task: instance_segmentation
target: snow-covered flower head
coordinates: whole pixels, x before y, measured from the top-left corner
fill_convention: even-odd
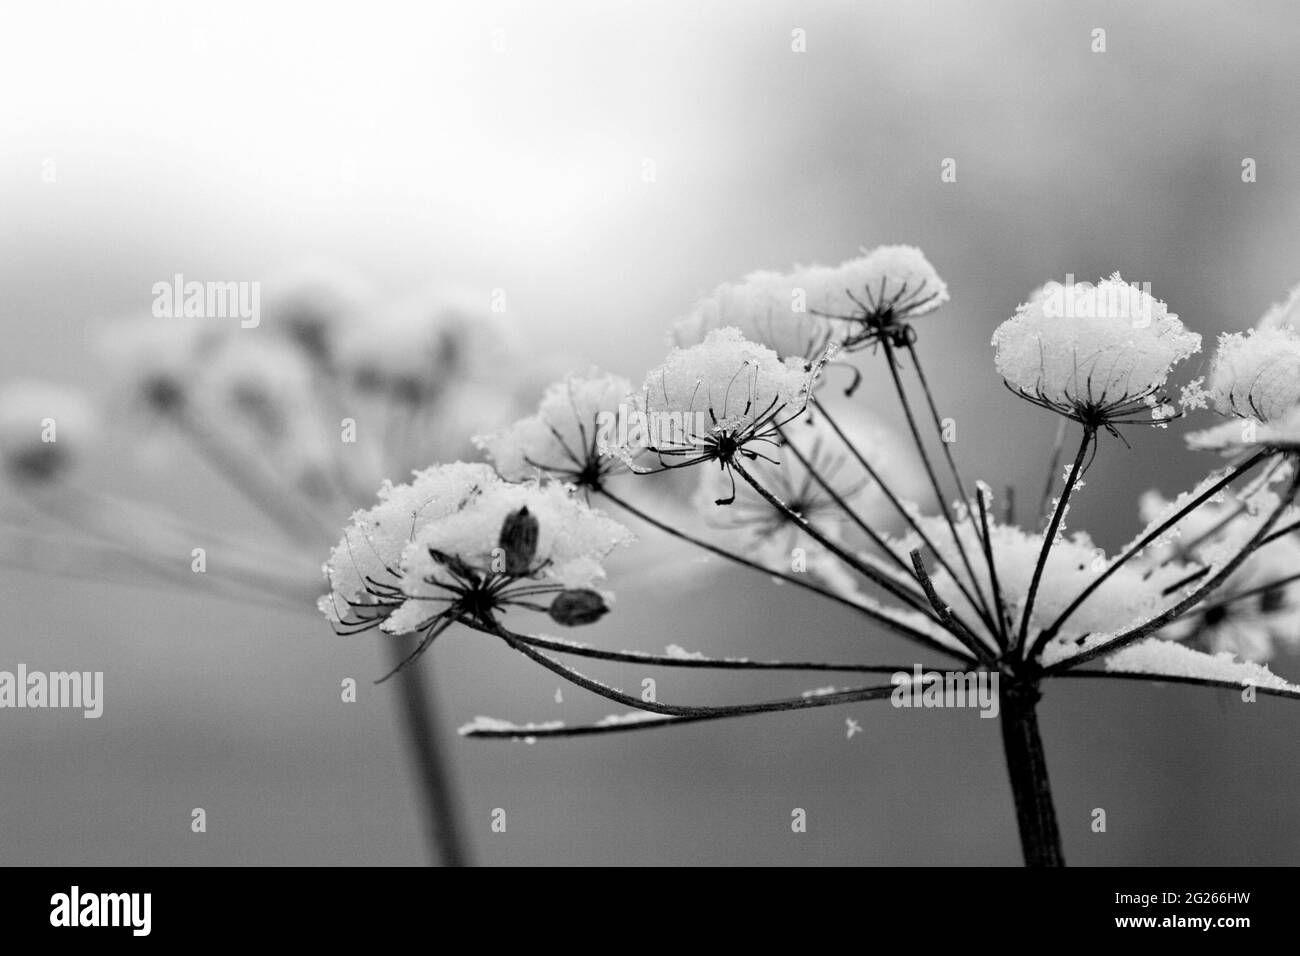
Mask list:
[[[54,481],[64,476],[95,436],[96,422],[88,400],[79,390],[46,382],[13,381],[0,388],[0,458],[8,475],[15,481],[30,485]]]
[[[1261,318],[1257,327],[1262,330],[1277,329],[1295,329],[1300,330],[1300,285],[1296,285],[1289,293],[1285,300],[1270,307]]]
[[[835,539],[850,518],[835,498],[857,510],[862,509],[873,483],[867,474],[820,418],[793,423],[774,454],[778,461],[756,460],[753,470],[760,483],[797,514]],[[693,501],[708,525],[719,530],[742,548],[744,554],[754,553],[766,564],[788,563],[793,547],[802,547],[806,553],[820,550],[818,545],[801,530],[787,513],[780,511],[747,486],[737,487],[735,501],[724,507],[716,503],[731,491],[725,472],[705,470]],[[865,453],[874,453],[874,449],[859,448]]]
[[[684,347],[700,344],[712,330],[728,327],[736,328],[749,340],[772,349],[782,359],[801,358],[811,362],[821,358],[836,334],[829,319],[810,311],[801,273],[797,270],[791,273],[764,271],[751,273],[738,282],[724,283],[696,302],[691,310],[674,323],[672,337],[674,344]]]
[[[381,505],[356,516],[327,566],[334,592],[319,601],[320,609],[340,628],[353,632],[377,625],[390,634],[417,633],[424,637],[420,651],[446,626],[460,620],[492,627],[496,614],[513,606],[547,613],[560,624],[576,625],[594,622],[608,610],[605,596],[591,587],[604,576],[602,561],[613,549],[631,541],[630,533],[621,525],[589,507],[562,484],[505,483],[487,466],[458,463],[423,471],[411,485],[381,488]],[[368,548],[370,554],[356,558],[359,545]]]
[[[628,434],[628,420],[635,409],[630,381],[620,376],[593,371],[584,376],[572,376],[547,388],[536,413],[520,420],[503,430],[475,439],[504,478],[516,481],[539,474],[573,483],[586,488],[599,488],[607,476],[625,467],[622,459],[612,453],[619,436]]]
[[[912,333],[909,321],[941,307],[949,300],[946,284],[918,247],[904,245],[886,245],[863,251],[863,255],[832,267],[815,265],[797,269],[792,277],[795,284],[806,291],[808,309],[814,314],[839,321],[846,327],[839,340],[843,348],[850,351],[877,342],[883,335],[901,346]]]
[[[810,370],[802,359],[792,358],[782,362],[773,350],[749,341],[735,328],[711,331],[700,345],[672,350],[664,364],[648,373],[644,383],[637,433],[629,436],[629,455],[642,447],[657,455],[663,468],[685,467],[703,462],[715,462],[728,471],[739,456],[751,461],[764,457],[762,447],[773,448],[779,440],[779,429],[804,411],[819,365]]]
[[[499,480],[488,464],[455,462],[415,473],[411,482],[398,485],[386,480],[378,492],[378,503],[369,509],[356,511],[324,567],[332,592],[319,600],[318,607],[340,631],[353,632],[377,625],[402,603],[401,559],[407,546],[428,522],[463,508],[482,488]]]
[[[1182,593],[1165,594],[1165,590],[1186,577],[1186,566],[1174,563],[1155,570],[1141,568],[1130,562],[1118,568],[1068,615],[1055,634],[1054,644],[1066,647],[1087,635],[1116,633],[1175,603]],[[1107,557],[1084,531],[1058,538],[1048,553],[1028,623],[1029,646],[1040,632],[1051,626],[1076,598],[1109,568]],[[1042,547],[1042,537],[1014,526],[991,522],[989,542],[1009,629],[1018,628]],[[974,589],[961,561],[961,556],[941,516],[920,517],[919,526],[947,564],[932,571],[931,578],[941,600],[968,621],[979,617],[966,593],[993,595],[993,584],[984,561],[972,562],[976,577]],[[983,543],[973,518],[969,516],[955,527],[968,554],[979,554]],[[905,554],[922,545],[918,535],[904,536],[898,553]],[[967,587],[964,592],[947,568],[957,569]]]
[[[1214,450],[1228,457],[1250,451],[1300,452],[1300,407],[1295,407],[1269,422],[1260,422],[1252,418],[1240,418],[1186,435],[1187,446],[1194,450]]]
[[[1159,636],[1214,653],[1229,652],[1243,660],[1261,662],[1272,658],[1278,645],[1300,646],[1300,582],[1291,579],[1300,571],[1300,541],[1293,535],[1285,535],[1252,552],[1206,604],[1162,629]],[[1245,495],[1232,494],[1217,502],[1208,502],[1187,515],[1177,526],[1178,534],[1160,542],[1142,559],[1148,568],[1176,560],[1199,568],[1220,566],[1249,541],[1278,502],[1276,495],[1265,486]],[[1140,505],[1143,520],[1153,525],[1176,510],[1175,505],[1153,490],[1142,497]]]
[[[1253,418],[1266,423],[1282,418],[1300,405],[1300,332],[1286,326],[1249,330],[1243,333],[1226,333],[1220,336],[1209,379],[1208,389],[1215,408],[1224,414]]]
[[[339,333],[338,361],[360,390],[386,394],[413,404],[439,397],[454,381],[485,375],[498,378],[503,363],[513,354],[506,331],[495,314],[464,294],[434,293],[385,308]]]
[[[1113,430],[1116,424],[1160,424],[1172,414],[1165,397],[1165,386],[1173,365],[1200,350],[1201,336],[1187,330],[1175,315],[1143,288],[1127,283],[1117,273],[1095,285],[1050,283],[1040,289],[993,333],[996,367],[1010,388],[1029,400],[1092,427]]]

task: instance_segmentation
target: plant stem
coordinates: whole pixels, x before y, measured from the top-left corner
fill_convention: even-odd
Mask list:
[[[422,799],[421,813],[433,865],[454,866],[468,865],[468,857],[462,841],[463,830],[458,823],[458,809],[441,738],[441,730],[430,684],[423,668],[409,666],[394,677],[406,741],[418,778],[418,791]],[[384,640],[392,666],[396,667],[408,657],[413,649],[414,635]]]
[[[1052,799],[1043,747],[1038,728],[1036,706],[1040,695],[1036,684],[1011,684],[1004,688],[1001,697],[1001,731],[1025,863],[1027,867],[1064,867],[1059,831]]]

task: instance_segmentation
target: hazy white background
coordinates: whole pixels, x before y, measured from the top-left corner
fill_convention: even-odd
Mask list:
[[[714,3],[214,4],[5,3],[0,16],[0,378],[34,374],[94,384],[98,371],[87,342],[104,321],[149,308],[151,283],[172,276],[255,281],[300,258],[330,258],[361,270],[396,297],[436,279],[504,290],[521,340],[636,377],[660,359],[667,323],[701,291],[752,269],[848,258],[861,244],[919,243],[949,282],[953,304],[922,323],[922,346],[957,426],[966,471],[1037,494],[1056,421],[1006,394],[992,369],[988,335],[1035,286],[1069,272],[1091,279],[1121,268],[1204,334],[1249,323],[1299,279],[1300,21],[1289,3],[737,2]],[[422,858],[399,749],[374,635],[342,640],[311,613],[278,614],[158,591],[62,581],[0,568],[0,665],[106,671],[106,716],[4,711],[0,728],[0,860],[12,863],[415,863]],[[1019,857],[996,723],[963,713],[897,711],[881,704],[537,747],[452,741],[480,862],[1015,863]],[[1294,863],[1300,856],[1294,745],[1300,711],[1272,699],[1244,708],[1204,690],[1076,683],[1051,687],[1041,715],[1068,858],[1074,863]],[[737,574],[666,592],[627,576],[617,609],[594,634],[611,646],[660,646],[914,659],[849,618]],[[480,713],[518,719],[599,717],[608,709],[571,689],[557,706],[554,680],[479,638],[458,634],[428,657],[451,726]],[[1188,487],[1210,464],[1183,451],[1178,427],[1105,447],[1071,516],[1109,547],[1130,536],[1140,489]],[[117,448],[98,465],[105,486],[167,501],[207,521],[255,530],[256,520],[188,458],[141,467],[134,448]],[[800,683],[660,673],[660,697],[686,700],[730,680],[739,694],[802,689]],[[360,679],[360,703],[337,701],[342,676]],[[189,833],[189,810],[207,808],[209,833]],[[790,808],[808,809],[808,833],[790,833]],[[1093,807],[1108,810],[1109,833],[1088,831]],[[493,807],[508,810],[508,833],[489,833]],[[1241,183],[1242,158],[1258,161],[1259,182]],[[1090,52],[1092,28],[1107,29],[1107,53]],[[944,157],[957,159],[957,183],[939,182]],[[866,733],[845,741],[844,717],[859,719]],[[807,53],[791,52],[793,29],[806,30]],[[1276,669],[1300,677],[1295,658]]]

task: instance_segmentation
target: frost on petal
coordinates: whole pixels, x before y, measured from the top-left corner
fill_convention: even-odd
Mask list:
[[[1300,333],[1291,327],[1250,330],[1243,333],[1225,333],[1220,336],[1209,378],[1209,391],[1216,409],[1221,413],[1254,418],[1266,423],[1287,417],[1300,403]]]
[[[87,448],[95,443],[99,424],[85,395],[77,388],[36,381],[12,381],[0,388],[0,458],[9,477],[25,484],[39,484],[60,478],[74,465]]]
[[[507,480],[518,481],[538,474],[591,484],[618,467],[619,460],[610,456],[611,449],[620,443],[618,437],[627,435],[629,413],[635,408],[630,381],[620,376],[593,371],[584,376],[573,376],[547,388],[536,413],[518,421],[504,430],[477,438],[476,442]]]
[[[1255,686],[1300,694],[1300,685],[1291,684],[1273,673],[1264,665],[1235,659],[1231,653],[1225,652],[1211,654],[1193,649],[1181,644],[1156,638],[1146,638],[1105,657],[1106,670],[1112,672],[1146,674],[1171,677],[1196,678],[1246,686]]]
[[[354,618],[359,613],[387,616],[396,605],[401,586],[400,563],[405,548],[428,522],[461,509],[485,488],[501,482],[487,464],[458,462],[417,472],[411,482],[397,485],[385,481],[378,494],[379,504],[354,514],[339,544],[332,551],[325,567],[332,593],[321,601],[321,608],[336,625]]]
[[[1116,274],[1095,284],[1060,285],[1052,282],[1036,291],[993,335],[996,368],[1010,387],[1038,403],[1080,418],[1146,416],[1156,421],[1168,416],[1162,392],[1173,366],[1201,349],[1201,336],[1187,330],[1165,304]]]

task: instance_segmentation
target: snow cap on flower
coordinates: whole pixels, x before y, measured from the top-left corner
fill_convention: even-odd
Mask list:
[[[1156,422],[1168,417],[1163,391],[1173,365],[1200,350],[1201,336],[1187,330],[1175,315],[1145,290],[1127,282],[1117,273],[1095,285],[1050,283],[1040,289],[993,333],[996,368],[1008,385],[1030,400],[1092,426],[1141,421],[1144,411]]]
[[[474,439],[504,478],[515,481],[540,474],[590,487],[598,486],[604,477],[622,466],[621,460],[609,453],[628,432],[628,418],[636,408],[630,381],[622,377],[593,370],[584,376],[572,376],[548,387],[535,413],[496,433]]]
[[[78,389],[45,382],[16,381],[5,384],[0,391],[0,454],[7,474],[16,481],[28,484],[40,484],[61,478],[76,462],[80,454],[95,436],[96,422],[88,400]]]
[[[442,394],[453,381],[499,376],[502,365],[513,354],[506,331],[496,315],[489,310],[486,297],[481,301],[462,293],[435,292],[384,308],[340,333],[337,359],[359,388],[391,395],[409,402],[423,401]]]
[[[1182,594],[1163,595],[1164,589],[1187,577],[1187,567],[1176,562],[1157,569],[1143,569],[1130,562],[1120,567],[1075,609],[1057,631],[1054,643],[1061,646],[1089,634],[1118,632],[1175,602]],[[1084,531],[1056,540],[1049,552],[1030,617],[1029,628],[1030,641],[1057,619],[1082,591],[1100,577],[1110,562]],[[1017,527],[990,522],[990,544],[1009,625],[1018,626],[1042,545],[1042,535],[1028,533]],[[941,516],[920,517],[919,525],[950,568],[958,569],[968,590],[974,591],[951,535]],[[978,614],[950,574],[940,566],[931,571],[932,582],[941,600],[968,621],[978,620]],[[973,521],[969,518],[956,526],[967,554],[979,554],[983,543]],[[973,561],[978,590],[986,595],[994,593],[985,562]],[[905,557],[922,543],[915,534],[904,537],[896,552]]]
[[[1249,417],[1266,423],[1281,418],[1300,405],[1300,333],[1289,327],[1274,327],[1221,335],[1210,374],[1208,389],[1216,409],[1224,414]]]
[[[593,605],[593,587],[605,574],[602,562],[611,551],[632,541],[630,532],[621,524],[594,510],[560,483],[508,483],[497,480],[488,483],[462,507],[423,524],[403,551],[401,569],[407,603],[383,623],[382,628],[392,633],[420,630],[449,607],[445,599],[461,597],[461,613],[475,614],[514,604],[510,588],[517,582],[527,593],[523,606],[532,606],[550,594],[545,600],[562,599],[560,609],[552,609],[552,617],[565,624],[586,623],[591,612],[604,613]]]
[[[730,463],[738,453],[752,459],[758,453],[748,446],[764,442],[769,448],[777,436],[777,428],[803,412],[818,366],[810,371],[801,359],[780,360],[773,350],[748,340],[735,328],[711,331],[700,345],[673,349],[664,364],[650,372],[645,379],[640,411],[641,434],[629,437],[629,446],[650,448],[672,467],[713,460]]]
[[[1159,633],[1166,639],[1191,642],[1214,653],[1229,652],[1243,660],[1260,662],[1271,659],[1278,645],[1300,645],[1300,582],[1288,580],[1300,569],[1300,540],[1289,534],[1253,551],[1209,598],[1206,613],[1191,613],[1171,623]],[[1190,561],[1195,566],[1213,567],[1222,566],[1254,537],[1279,503],[1277,494],[1263,486],[1250,495],[1225,494],[1224,500],[1207,502],[1182,519],[1167,539],[1157,542],[1142,559],[1147,568],[1171,560]],[[1188,492],[1172,503],[1150,490],[1140,500],[1141,517],[1153,528],[1180,509],[1194,495]],[[1294,521],[1294,516],[1282,516],[1282,522]]]
[[[918,247],[906,245],[883,245],[835,266],[809,266],[796,269],[792,277],[796,284],[805,290],[809,311],[848,322],[847,329],[841,337],[843,347],[850,350],[874,342],[882,334],[901,335],[907,321],[934,311],[950,300],[946,284]]]
[[[402,602],[400,565],[405,548],[428,522],[461,509],[485,488],[500,481],[488,464],[455,462],[415,473],[412,482],[395,485],[387,480],[378,492],[378,505],[356,512],[324,567],[332,593],[321,598],[317,606],[338,627],[373,626]]]
[[[1285,300],[1270,307],[1261,318],[1257,326],[1260,330],[1281,329],[1291,329],[1300,331],[1300,285],[1296,285],[1289,293]]]
[[[788,273],[765,271],[753,272],[737,282],[723,283],[695,303],[691,310],[674,323],[671,340],[678,346],[687,347],[701,343],[712,330],[729,327],[736,328],[749,340],[772,349],[781,359],[800,358],[812,361],[820,358],[835,336],[830,320],[811,311],[801,270]]]

